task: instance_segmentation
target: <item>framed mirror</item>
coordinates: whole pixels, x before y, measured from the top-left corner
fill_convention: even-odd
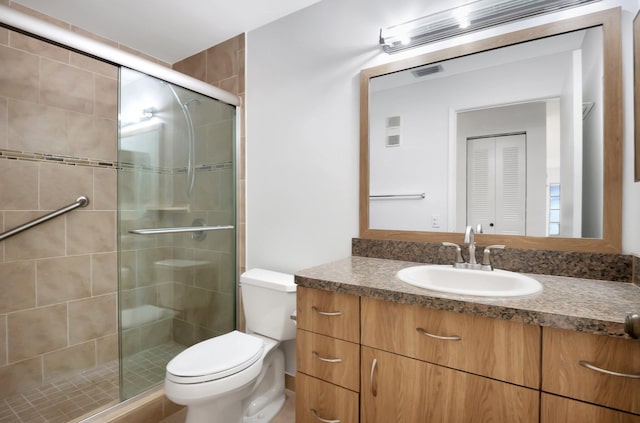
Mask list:
[[[484,233],[476,238],[481,245],[504,244],[510,247],[603,252],[619,252],[621,248],[622,162],[622,95],[620,9],[610,10],[560,21],[421,55],[361,71],[360,216],[360,237],[434,242],[459,241],[466,226],[482,224]]]

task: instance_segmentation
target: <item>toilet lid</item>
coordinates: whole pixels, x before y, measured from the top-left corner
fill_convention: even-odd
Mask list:
[[[240,372],[254,363],[262,356],[264,348],[264,342],[259,338],[237,331],[229,333],[201,342],[186,349],[171,360],[166,367],[167,372],[180,378],[201,378],[207,375],[206,380],[216,380]]]

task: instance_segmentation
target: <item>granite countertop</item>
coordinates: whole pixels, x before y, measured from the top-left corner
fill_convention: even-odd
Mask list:
[[[605,281],[545,275],[527,274],[543,284],[543,292],[527,296],[507,298],[454,295],[419,288],[400,281],[394,274],[404,267],[426,264],[393,260],[353,256],[345,259],[302,270],[295,273],[295,283],[301,286],[408,304],[417,304],[424,307],[502,319],[521,321],[525,323],[597,334],[629,338],[624,329],[624,320],[627,314],[640,312],[640,287],[630,283]]]

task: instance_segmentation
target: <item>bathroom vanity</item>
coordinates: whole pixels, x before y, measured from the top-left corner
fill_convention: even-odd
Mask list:
[[[414,287],[395,278],[397,271],[417,263],[356,256],[298,272],[297,322],[296,422],[418,422],[429,421],[456,422],[479,421],[540,422],[591,421],[640,422],[640,341],[631,339],[624,332],[624,317],[640,300],[640,289],[633,284],[531,274],[544,285],[543,292],[532,296],[500,299],[443,294]],[[597,369],[606,369],[620,374],[607,374]]]

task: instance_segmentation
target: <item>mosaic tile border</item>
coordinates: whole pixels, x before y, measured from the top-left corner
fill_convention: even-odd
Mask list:
[[[147,166],[126,162],[114,162],[92,159],[69,156],[40,153],[31,153],[4,149],[0,149],[0,159],[31,161],[39,162],[54,163],[63,165],[93,167],[102,168],[111,168],[120,170],[124,169],[163,174],[182,174],[187,172],[187,167],[174,168],[162,168]],[[228,169],[233,169],[233,162],[222,162],[213,164],[204,164],[196,166],[196,172],[213,171]]]

